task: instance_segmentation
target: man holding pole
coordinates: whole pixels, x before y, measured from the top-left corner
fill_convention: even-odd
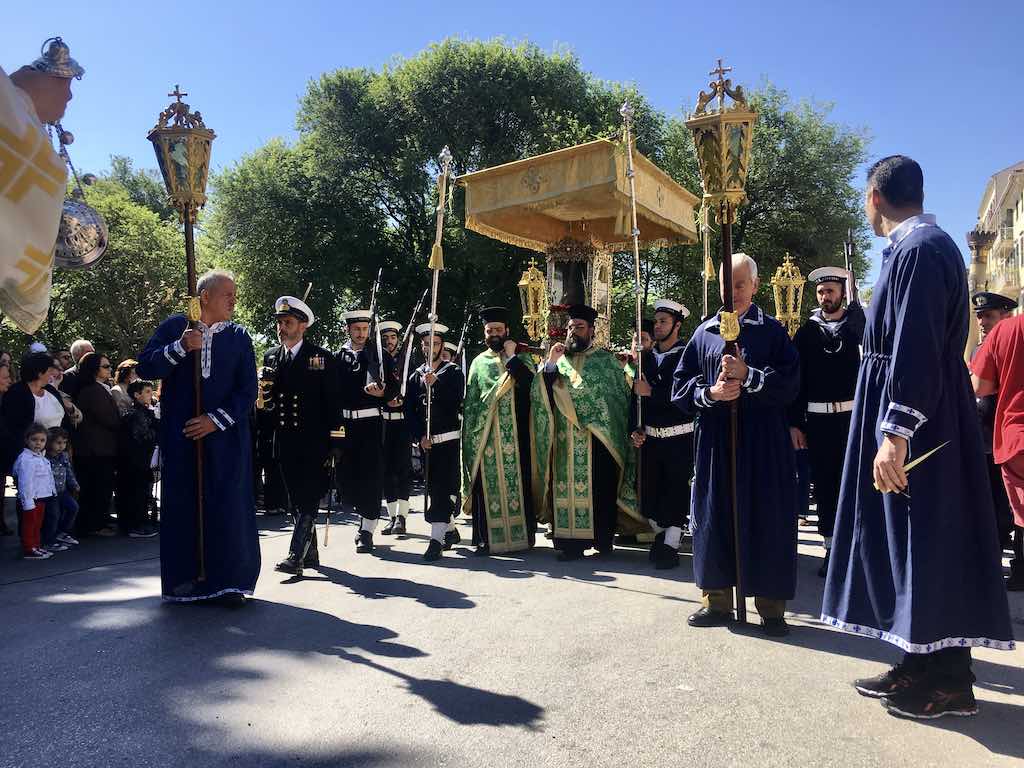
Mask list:
[[[744,593],[754,596],[763,629],[769,636],[783,636],[789,632],[784,618],[785,604],[795,593],[797,551],[795,463],[786,412],[799,388],[799,360],[785,327],[752,302],[758,287],[757,263],[745,253],[732,255],[732,297],[735,314],[739,318],[738,357],[726,353],[719,315],[700,325],[684,350],[674,376],[672,400],[684,413],[696,416],[696,458],[691,510],[695,580],[703,593],[703,607],[689,617],[688,623],[696,628],[721,625],[732,622],[738,548]],[[739,414],[736,441],[736,499],[740,534],[735,537],[730,488],[724,468],[728,466],[731,424],[730,404],[737,403]]]
[[[382,531],[383,535],[405,535],[411,485],[411,450],[409,434],[405,419],[402,392],[406,388],[402,385],[403,363],[401,356],[403,351],[399,335],[403,328],[398,322],[389,320],[379,323],[383,346],[383,350],[391,370],[391,378],[398,391],[393,398],[385,403],[382,412],[384,423],[384,457],[383,461],[384,481],[383,489],[388,511],[389,521]]]
[[[161,380],[160,448],[163,459],[161,525],[161,570],[163,599],[184,602],[214,599],[241,604],[253,591],[261,566],[252,477],[249,419],[257,394],[256,367],[252,342],[246,330],[231,321],[236,293],[234,278],[227,272],[213,271],[200,276],[197,285],[200,317],[191,330],[185,315],[174,315],[162,323],[139,356],[137,371],[141,377]],[[199,357],[202,415],[195,416],[196,389],[191,358]],[[197,488],[196,453],[202,443],[202,486]]]

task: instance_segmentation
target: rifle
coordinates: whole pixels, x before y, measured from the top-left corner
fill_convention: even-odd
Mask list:
[[[383,268],[380,267],[372,288],[370,307],[369,309],[370,319],[374,329],[373,334],[374,335],[378,366],[377,381],[382,387],[385,386],[384,379],[384,367],[382,351],[382,341],[380,332],[378,319],[376,315],[377,301],[377,297]]]
[[[848,273],[848,298],[850,303],[858,302],[858,290],[853,268],[853,264],[855,253],[855,245],[852,233],[852,229],[849,229],[847,239],[844,243],[845,267]]]
[[[400,397],[404,400],[406,392],[413,345],[411,341],[416,319],[420,312],[428,294],[430,289],[429,288],[424,290],[412,313],[409,322],[404,331],[400,349],[405,348],[402,377],[400,388]]]

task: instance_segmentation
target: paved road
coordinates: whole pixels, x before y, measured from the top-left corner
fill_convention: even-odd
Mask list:
[[[783,641],[765,639],[756,630],[690,629],[684,622],[699,600],[689,563],[667,574],[649,569],[643,548],[622,549],[614,560],[558,563],[548,543],[525,555],[479,559],[462,546],[435,565],[421,562],[428,527],[416,514],[408,538],[396,541],[379,536],[375,555],[355,555],[352,525],[334,525],[321,572],[295,584],[271,569],[288,545],[279,517],[263,519],[263,571],[254,601],[243,610],[160,603],[156,541],[100,540],[40,564],[15,561],[7,538],[0,567],[0,766],[480,766],[620,768],[683,765],[982,766],[1024,764],[1024,652],[978,652],[975,667],[982,713],[978,718],[921,724],[897,720],[849,688],[848,680],[881,671],[898,656],[886,645],[833,631],[815,623],[820,599],[817,536],[801,530],[800,592],[792,607],[794,632]]]

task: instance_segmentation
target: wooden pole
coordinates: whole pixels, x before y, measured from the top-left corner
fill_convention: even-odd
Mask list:
[[[738,417],[738,399],[729,402],[730,420],[728,447],[729,464],[727,476],[734,533],[735,572],[736,576],[735,593],[736,618],[739,623],[746,623],[746,599],[742,574],[742,554],[737,477]],[[725,312],[734,312],[731,226],[734,213],[733,204],[726,200],[721,203],[722,239],[721,237],[723,306]],[[739,358],[739,348],[736,340],[725,342],[724,353]]]
[[[635,174],[633,159],[631,126],[633,111],[628,101],[622,105],[620,110],[624,123],[624,136],[626,147],[626,174],[629,182],[631,222],[631,236],[634,268],[636,358],[636,370],[634,382],[643,381],[642,354],[642,308],[641,275],[639,245],[639,232],[637,216]],[[637,448],[636,453],[636,507],[638,515],[642,515],[642,448]],[[637,431],[644,434],[643,417],[643,401],[641,394],[635,394]]]
[[[195,440],[196,474],[196,505],[198,582],[206,580],[204,529],[205,528],[204,507],[203,442],[202,438]],[[197,300],[197,279],[194,244],[193,218],[190,206],[186,204],[183,208],[183,213],[188,295]],[[202,380],[202,370],[201,349],[192,353],[194,360],[193,373],[195,402],[194,417],[203,415],[201,386]],[[189,326],[192,330],[196,329],[198,320],[198,311],[192,311],[189,317]]]

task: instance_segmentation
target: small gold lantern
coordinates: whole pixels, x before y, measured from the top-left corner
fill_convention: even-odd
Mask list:
[[[773,292],[776,311],[776,319],[785,325],[791,337],[795,334],[801,323],[801,314],[803,291],[806,280],[787,251],[782,263],[775,272],[770,282]]]
[[[522,275],[518,284],[523,312],[522,321],[528,337],[534,341],[540,340],[546,327],[546,318],[548,311],[548,305],[545,275],[537,268],[535,260],[531,260],[530,266]]]
[[[156,125],[146,137],[152,142],[171,205],[179,211],[185,231],[188,293],[194,296],[196,277],[193,236],[193,228],[198,210],[206,203],[206,189],[214,131],[205,126],[200,112],[190,112],[188,104],[182,102],[181,97],[186,95],[177,84],[169,95],[177,100],[161,113]]]

